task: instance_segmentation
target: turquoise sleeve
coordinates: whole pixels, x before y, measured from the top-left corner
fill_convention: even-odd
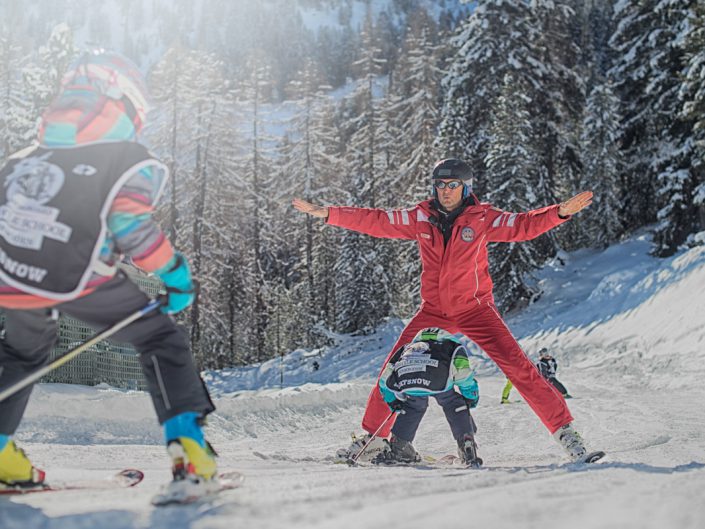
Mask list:
[[[479,388],[476,379],[472,376],[468,377],[468,378],[455,382],[464,398],[468,400],[471,408],[476,407],[479,401]]]
[[[386,403],[390,403],[397,399],[397,397],[393,391],[388,388],[386,383],[387,379],[393,371],[393,367],[388,363],[379,379],[378,386],[383,398]]]

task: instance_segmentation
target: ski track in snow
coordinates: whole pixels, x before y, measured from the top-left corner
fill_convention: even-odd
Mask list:
[[[183,507],[153,508],[149,499],[170,478],[169,465],[148,395],[139,392],[61,385],[37,386],[17,438],[36,464],[57,481],[102,478],[128,466],[144,470],[145,480],[133,489],[68,491],[0,499],[0,529],[118,529],[347,528],[399,526],[406,529],[443,527],[600,529],[705,528],[705,393],[701,382],[705,369],[705,302],[700,294],[705,283],[705,248],[695,248],[665,261],[647,257],[648,245],[639,238],[601,252],[577,252],[565,266],[540,273],[546,294],[531,308],[508,321],[529,354],[543,343],[553,348],[559,361],[559,377],[576,398],[567,401],[589,449],[604,449],[608,456],[596,465],[570,465],[553,439],[514,390],[510,406],[498,403],[504,380],[488,362],[477,356],[481,401],[474,413],[479,429],[477,440],[486,467],[476,470],[448,467],[350,467],[332,462],[335,449],[348,444],[351,432],[360,433],[358,426],[374,374],[401,324],[390,320],[379,334],[357,338],[336,337],[337,346],[328,351],[295,351],[284,359],[242,369],[208,374],[218,410],[210,417],[207,435],[220,453],[220,470],[240,470],[247,476],[243,487],[201,504]],[[433,401],[414,442],[420,452],[438,457],[456,450],[441,410]],[[275,388],[283,365],[291,387]],[[310,358],[319,360],[320,370],[311,372]]]

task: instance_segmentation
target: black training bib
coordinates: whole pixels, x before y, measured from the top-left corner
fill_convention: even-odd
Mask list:
[[[137,171],[148,166],[157,166],[163,170],[167,169],[151,156],[144,146],[133,142],[108,142],[65,148],[37,147],[20,158],[10,159],[0,172],[0,267],[0,277],[6,283],[24,292],[59,300],[72,299],[82,291],[90,276],[105,236],[108,213],[115,196],[124,183]]]
[[[387,387],[394,391],[400,392],[411,389],[423,389],[436,392],[443,391],[447,386],[451,363],[455,350],[459,347],[458,343],[449,340],[442,342],[416,342],[409,344],[395,354],[391,361],[394,365],[394,370],[391,376],[386,381]]]

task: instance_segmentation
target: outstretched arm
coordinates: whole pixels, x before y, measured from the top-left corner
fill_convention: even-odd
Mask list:
[[[292,207],[302,212],[325,220],[327,224],[344,228],[376,237],[410,239],[415,239],[416,233],[417,212],[414,208],[407,210],[392,210],[388,211],[379,209],[354,207],[318,206],[297,198],[292,201]]]
[[[494,208],[489,211],[489,224],[487,235],[487,242],[514,242],[531,240],[568,220],[573,214],[577,213],[592,203],[593,192],[585,191],[559,204],[554,205],[522,213],[503,212]]]

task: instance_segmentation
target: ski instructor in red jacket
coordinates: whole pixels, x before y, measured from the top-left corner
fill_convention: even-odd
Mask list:
[[[519,345],[502,319],[494,303],[488,262],[487,243],[525,241],[530,240],[567,221],[571,216],[591,204],[592,192],[583,192],[562,203],[523,213],[505,212],[486,203],[480,203],[471,188],[472,176],[470,166],[460,159],[449,158],[436,163],[432,174],[434,198],[422,202],[411,208],[391,211],[353,207],[322,207],[295,198],[292,204],[299,211],[324,219],[329,224],[377,237],[416,240],[419,246],[422,263],[421,287],[422,305],[405,328],[385,361],[401,346],[410,342],[422,328],[439,327],[454,333],[461,333],[473,341],[494,361],[573,460],[580,461],[587,455],[582,439],[571,425],[572,417],[563,398],[539,373]],[[389,416],[389,410],[376,386],[370,392],[362,425],[367,432],[375,432]],[[380,429],[379,436],[387,436],[393,424],[392,419]]]

